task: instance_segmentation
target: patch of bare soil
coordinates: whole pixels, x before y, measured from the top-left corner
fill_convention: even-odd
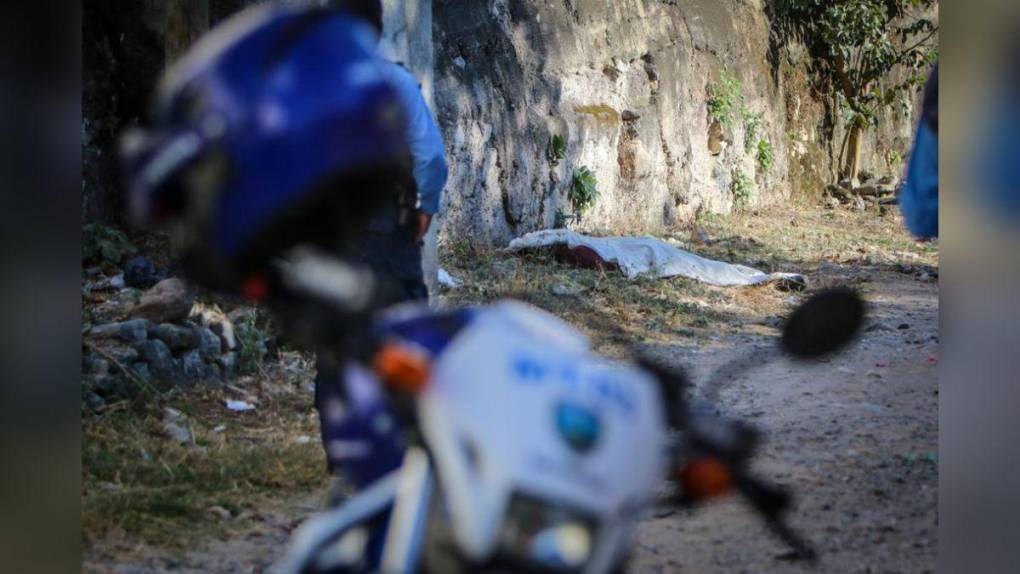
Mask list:
[[[897,272],[879,273],[859,285],[870,304],[869,330],[854,347],[825,363],[806,365],[782,360],[745,374],[720,389],[721,411],[750,421],[766,434],[757,470],[763,475],[793,487],[797,499],[791,522],[814,543],[820,555],[819,572],[934,572],[937,542],[937,410],[938,310],[936,285]],[[728,500],[696,510],[643,521],[632,566],[634,572],[793,572],[813,570],[809,566],[789,561],[787,551],[740,500]],[[722,361],[744,354],[749,347],[771,345],[773,341],[753,336],[732,336],[709,349],[677,345],[658,346],[651,351],[674,362],[692,366],[704,379]]]

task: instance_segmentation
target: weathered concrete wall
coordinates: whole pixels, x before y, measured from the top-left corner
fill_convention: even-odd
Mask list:
[[[763,0],[387,0],[384,50],[415,73],[443,128],[452,166],[441,221],[441,237],[493,244],[554,223],[557,210],[570,211],[567,195],[573,169],[586,165],[596,174],[602,196],[579,227],[610,232],[651,232],[692,219],[699,210],[725,212],[733,208],[732,176],[740,171],[756,181],[750,205],[783,201],[792,193],[814,195],[835,178],[844,136],[833,103],[811,91],[807,54],[799,46],[771,46]],[[83,203],[86,219],[118,220],[118,185],[113,157],[114,133],[143,114],[149,91],[163,65],[163,3],[152,0],[124,3],[96,0],[84,6]],[[744,125],[737,117],[732,128],[722,131],[723,149],[716,155],[709,148],[708,86],[726,69],[743,83],[746,107],[763,115],[763,132],[773,147],[774,165],[764,171],[743,147]],[[863,145],[863,169],[878,175],[901,173],[903,165],[888,160],[906,157],[915,116],[890,109],[879,129],[868,132]],[[253,0],[209,0],[209,18],[212,25]],[[556,166],[546,157],[551,136],[562,135],[567,141],[566,155]]]
[[[483,1],[433,0],[437,108],[453,167],[444,205],[443,238],[498,244],[513,236],[554,225],[557,210],[570,211],[567,196],[573,169],[586,165],[596,174],[602,197],[578,227],[619,233],[654,231],[692,219],[700,209],[726,213],[734,207],[733,176],[741,172],[756,181],[750,206],[782,201],[794,191],[811,193],[832,181],[841,133],[833,128],[834,116],[824,102],[811,94],[806,76],[807,55],[793,47],[779,47],[775,61],[769,61],[769,23],[761,0],[487,0]],[[762,132],[773,147],[774,163],[767,171],[759,168],[754,151],[744,151],[744,123],[736,116],[732,128],[722,130],[722,151],[714,155],[709,144],[710,119],[707,109],[710,87],[724,69],[742,82],[746,108],[763,116]],[[888,125],[864,143],[865,168],[882,173],[876,155],[886,156],[886,142],[909,142],[910,117]],[[555,166],[547,157],[548,144],[554,133],[567,138],[566,157]]]

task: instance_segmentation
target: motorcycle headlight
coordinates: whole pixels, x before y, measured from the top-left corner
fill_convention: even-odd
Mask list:
[[[583,513],[557,504],[518,495],[512,499],[501,534],[501,547],[503,552],[516,560],[526,562],[542,569],[558,571],[580,571],[591,557],[596,537],[596,521]]]

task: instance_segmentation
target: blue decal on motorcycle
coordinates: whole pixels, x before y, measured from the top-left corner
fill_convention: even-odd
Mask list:
[[[523,381],[534,382],[538,382],[545,378],[547,368],[540,363],[526,356],[518,356],[513,363],[513,369],[518,378]]]
[[[555,408],[555,417],[557,429],[560,435],[571,448],[577,452],[583,454],[591,450],[597,443],[601,435],[601,422],[597,414],[593,411],[575,404],[562,402]]]
[[[563,362],[541,358],[519,351],[514,354],[510,364],[510,368],[518,382],[532,384],[553,384],[565,389],[583,400],[592,400],[602,403],[612,404],[625,414],[633,414],[637,406],[638,400],[628,380],[619,378],[616,374],[599,369],[586,368],[572,360]]]

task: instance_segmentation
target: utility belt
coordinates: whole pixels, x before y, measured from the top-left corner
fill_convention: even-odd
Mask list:
[[[408,177],[405,181],[397,183],[393,201],[378,210],[376,214],[368,221],[367,230],[375,233],[386,234],[407,233],[409,237],[413,237],[416,231],[418,207],[418,198],[417,187],[412,177]]]

